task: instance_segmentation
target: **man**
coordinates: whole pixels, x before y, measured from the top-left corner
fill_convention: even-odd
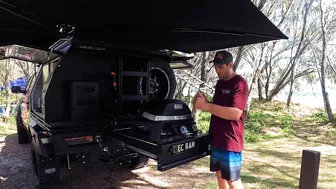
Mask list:
[[[240,174],[242,161],[242,155],[244,136],[244,126],[245,112],[248,96],[248,86],[246,81],[243,77],[236,75],[233,69],[233,59],[232,54],[226,51],[218,51],[213,61],[218,78],[214,96],[212,103],[208,101],[204,94],[200,93],[197,94],[194,99],[194,108],[202,110],[211,113],[210,129],[209,130],[212,138],[211,142],[210,171],[215,171],[217,176],[218,184],[220,189],[243,189],[243,185],[240,178]]]

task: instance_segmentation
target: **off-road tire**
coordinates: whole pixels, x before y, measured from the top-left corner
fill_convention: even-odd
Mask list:
[[[149,158],[145,156],[139,154],[139,155],[131,159],[130,165],[129,163],[126,167],[133,170],[134,169],[139,169],[144,167],[148,164]]]
[[[21,119],[19,114],[17,114],[16,119],[16,123],[18,138],[18,143],[21,144],[26,144],[30,142],[29,135],[25,129],[24,130],[23,126],[21,122]]]
[[[149,70],[150,74],[154,72],[156,72],[160,74],[161,75],[160,79],[161,78],[167,79],[168,83],[161,83],[162,87],[161,90],[169,90],[163,94],[165,94],[166,95],[150,100],[157,100],[168,99],[172,99],[174,96],[177,84],[176,79],[174,72],[168,63],[163,60],[154,60],[150,63],[149,68]],[[146,78],[141,78],[139,84],[139,94],[142,95],[144,90],[145,90],[145,85],[143,81]]]

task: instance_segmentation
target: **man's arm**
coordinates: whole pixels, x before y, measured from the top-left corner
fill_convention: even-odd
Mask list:
[[[201,93],[197,94],[195,98],[194,105],[196,109],[200,109],[208,112],[224,119],[236,121],[239,120],[246,106],[248,95],[248,87],[246,82],[242,81],[237,84],[237,87],[234,95],[233,102],[233,107],[222,106],[218,105],[208,102],[208,101],[205,95]]]
[[[214,104],[213,104],[209,102],[204,106],[204,111],[206,111],[212,114],[224,119],[236,121],[239,120],[243,112],[241,109],[234,107],[227,107]]]

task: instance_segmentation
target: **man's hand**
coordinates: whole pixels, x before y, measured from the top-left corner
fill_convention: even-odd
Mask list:
[[[206,97],[203,93],[199,92],[195,95],[194,100],[194,101],[193,105],[195,109],[205,110],[207,105],[208,105],[209,102],[208,101]]]
[[[196,109],[198,109],[206,111],[212,114],[224,119],[229,120],[238,121],[241,116],[243,112],[243,111],[235,107],[229,107],[217,105],[209,102],[208,101],[206,97],[203,93],[200,92],[195,95],[193,103],[193,107]]]

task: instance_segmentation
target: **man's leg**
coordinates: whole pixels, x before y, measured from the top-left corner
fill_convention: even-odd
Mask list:
[[[218,182],[219,189],[228,189],[230,188],[228,182],[224,179],[222,179],[221,172],[222,171],[216,171],[217,178]]]
[[[233,181],[228,181],[222,178],[221,173],[221,171],[217,171],[216,173],[218,182],[219,189],[244,189],[243,185],[241,181],[241,179],[240,179]]]
[[[216,172],[217,179],[218,183],[219,189],[229,189],[229,186],[226,180],[222,178],[220,162],[220,154],[216,153],[219,151],[217,149],[213,148],[212,151],[212,153],[210,157],[210,171]]]
[[[237,179],[239,180],[231,181],[227,181],[229,186],[230,186],[230,189],[244,189],[243,184],[242,185],[241,179]]]
[[[214,171],[216,172],[219,188],[220,189],[243,189],[243,185],[240,179],[240,175],[242,162],[242,154],[240,153],[227,151],[215,148],[212,148],[212,153],[210,157],[210,171]]]

